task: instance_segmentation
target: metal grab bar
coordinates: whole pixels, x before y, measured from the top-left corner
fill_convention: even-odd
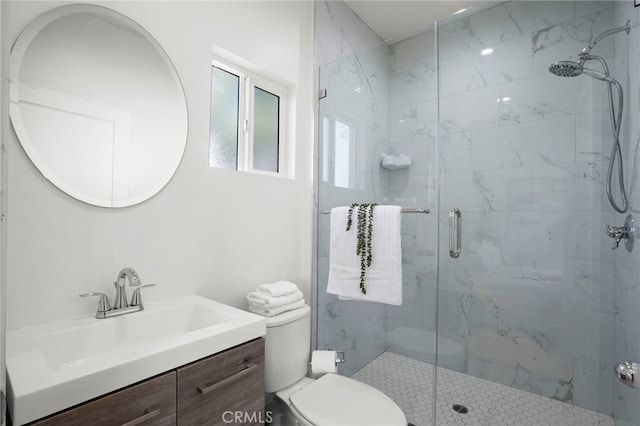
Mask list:
[[[450,257],[455,259],[459,257],[461,253],[461,211],[457,208],[455,208],[450,211],[449,216],[449,251]]]
[[[402,208],[400,213],[414,213],[429,214],[430,210],[429,209],[415,208]],[[329,210],[324,210],[319,213],[325,215],[332,213],[331,212],[330,210]]]

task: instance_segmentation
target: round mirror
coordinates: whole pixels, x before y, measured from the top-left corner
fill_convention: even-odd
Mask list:
[[[174,67],[164,50],[144,29],[130,19],[110,9],[89,5],[70,5],[54,9],[32,21],[20,35],[11,52],[10,77],[10,117],[16,133],[25,151],[38,170],[59,189],[84,202],[102,207],[124,207],[139,203],[151,197],[162,189],[175,173],[185,149],[188,123],[185,95]]]

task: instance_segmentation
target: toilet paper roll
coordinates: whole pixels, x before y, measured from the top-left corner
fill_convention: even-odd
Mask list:
[[[317,350],[312,352],[311,363],[311,372],[316,375],[330,373],[337,373],[337,356],[336,351],[322,350]]]

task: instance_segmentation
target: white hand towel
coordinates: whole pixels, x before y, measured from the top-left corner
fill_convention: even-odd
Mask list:
[[[360,256],[356,254],[357,234],[357,207],[353,210],[352,219],[352,226],[350,231],[346,231],[348,207],[340,207],[331,209],[329,274],[327,288],[327,293],[338,295],[342,300],[357,300],[378,302],[394,305],[402,305],[402,275],[400,219],[401,208],[397,206],[381,206],[374,207],[374,212],[372,236],[372,265],[366,269],[365,280],[366,294],[362,294],[359,286],[360,280]]]
[[[263,316],[270,317],[292,310],[302,308],[305,304],[303,299],[298,301],[287,305],[271,308],[266,308],[262,306],[258,306],[252,303],[249,303],[249,310],[252,312]]]
[[[275,281],[277,282],[266,284],[261,284],[257,286],[256,291],[273,297],[282,296],[290,294],[295,293],[298,289],[297,285],[291,282],[287,281]]]
[[[273,308],[290,304],[298,301],[303,299],[303,293],[297,289],[294,293],[282,296],[274,297],[258,292],[249,292],[247,295],[247,300],[255,305],[260,306]]]

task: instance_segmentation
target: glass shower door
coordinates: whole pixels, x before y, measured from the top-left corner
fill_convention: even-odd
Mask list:
[[[615,26],[615,2],[556,2],[514,1],[440,23],[437,28],[439,88],[438,109],[439,212],[437,408],[435,424],[530,425],[613,424],[614,359],[612,348],[614,344],[614,254],[610,240],[604,236],[604,225],[619,221],[606,200],[603,181],[607,168],[610,130],[605,84],[586,77],[562,78],[547,72],[551,62],[574,58],[593,35]],[[601,55],[614,58],[613,42],[596,47]]]
[[[334,207],[360,203],[393,204],[409,209],[429,209],[434,213],[436,199],[434,146],[435,122],[432,118],[436,103],[434,36],[432,31],[392,45],[387,44],[363,22],[343,2],[316,2],[316,62],[319,66],[318,145],[318,211],[325,212]],[[436,221],[433,214],[405,213],[401,215],[402,265],[402,305],[398,306],[379,303],[342,300],[326,291],[329,268],[330,216],[319,213],[317,220],[317,323],[316,340],[318,349],[330,348],[345,352],[345,362],[340,364],[339,373],[371,385],[388,395],[402,408],[410,424],[432,425],[433,376],[436,306]],[[404,159],[403,167],[386,167],[381,162],[383,154],[395,159]]]

